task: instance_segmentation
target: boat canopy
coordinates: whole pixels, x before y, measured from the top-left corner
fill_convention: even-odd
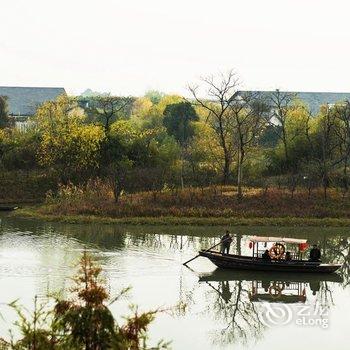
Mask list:
[[[251,236],[250,239],[250,241],[255,242],[280,242],[296,244],[300,244],[307,243],[307,239],[300,239],[281,237],[275,237],[257,236]]]

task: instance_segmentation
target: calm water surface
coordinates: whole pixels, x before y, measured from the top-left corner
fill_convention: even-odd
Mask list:
[[[76,263],[84,249],[89,250],[102,266],[112,297],[123,287],[132,286],[132,290],[128,299],[113,305],[112,310],[117,316],[129,313],[126,304],[137,304],[143,310],[161,307],[168,308],[180,303],[186,306],[173,311],[161,313],[151,327],[151,342],[156,343],[158,339],[172,340],[172,349],[296,349],[349,349],[350,293],[350,231],[345,228],[296,228],[238,227],[231,230],[238,234],[233,248],[249,254],[249,234],[304,237],[321,245],[324,260],[331,262],[341,262],[343,266],[339,274],[323,277],[312,275],[283,275],[268,273],[228,272],[216,270],[214,265],[204,258],[199,258],[190,264],[192,270],[182,266],[182,262],[195,255],[197,250],[215,244],[225,227],[175,227],[84,225],[57,224],[15,219],[2,215],[0,227],[0,312],[4,318],[0,323],[0,332],[3,337],[16,317],[5,304],[17,299],[28,308],[32,307],[35,294],[45,303],[48,294],[60,291],[70,286]]]

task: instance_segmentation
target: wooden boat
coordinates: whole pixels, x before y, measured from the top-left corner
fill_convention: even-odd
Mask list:
[[[18,206],[1,206],[0,204],[0,211],[12,211],[18,209]]]
[[[206,257],[210,260],[217,266],[223,268],[245,270],[285,272],[298,272],[321,273],[330,273],[334,272],[342,266],[339,264],[323,264],[319,262],[311,262],[304,260],[291,260],[293,261],[276,260],[266,261],[261,258],[228,254],[223,255],[220,253],[213,251],[199,251],[200,256]]]
[[[301,245],[307,244],[307,240],[303,239],[268,237],[263,237],[253,236],[250,240],[252,244],[253,252],[253,256],[248,256],[229,254],[223,254],[213,250],[200,251],[199,255],[207,258],[217,266],[220,268],[257,271],[266,271],[304,273],[333,273],[342,266],[339,264],[324,264],[319,261],[310,261],[301,259],[301,253],[300,249]],[[259,250],[259,242],[273,242],[274,244],[270,249],[271,260],[262,259],[262,252],[265,250]],[[285,254],[285,249],[284,244],[299,244],[299,252],[293,256],[292,260],[287,260]]]

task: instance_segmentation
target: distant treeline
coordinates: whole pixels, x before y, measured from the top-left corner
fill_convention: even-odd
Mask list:
[[[117,202],[122,192],[158,191],[189,187],[204,187],[220,184],[237,186],[237,197],[241,200],[244,196],[243,186],[288,188],[293,193],[297,187],[303,187],[311,193],[313,188],[322,187],[325,198],[329,187],[337,187],[347,194],[349,185],[348,165],[350,156],[350,101],[340,101],[336,105],[323,105],[317,114],[313,115],[308,107],[292,93],[272,92],[268,98],[256,93],[243,92],[238,94],[237,77],[230,73],[217,78],[210,77],[202,80],[200,85],[188,87],[193,97],[189,99],[175,95],[165,95],[156,91],[151,91],[141,98],[106,95],[77,98],[62,96],[55,101],[45,103],[39,107],[35,116],[29,119],[26,130],[19,130],[12,126],[8,116],[6,99],[0,97],[0,168],[4,177],[14,172],[33,173],[41,184],[47,179],[48,186],[41,186],[42,189],[56,191],[59,184],[86,184],[89,180],[98,178],[110,186]]]

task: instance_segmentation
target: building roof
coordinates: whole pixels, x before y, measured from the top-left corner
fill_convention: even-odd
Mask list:
[[[58,96],[66,93],[64,88],[60,87],[51,88],[51,87],[0,87],[0,96],[7,96],[8,102],[9,115],[18,116],[29,116],[34,115],[38,106],[47,101],[55,100]]]
[[[321,106],[327,104],[334,104],[338,102],[342,102],[346,100],[350,100],[350,92],[307,92],[287,91],[289,92],[284,91],[280,91],[281,94],[286,93],[292,94],[296,96],[296,98],[301,100],[307,104],[311,110],[312,114],[317,114]],[[244,92],[248,92],[256,94],[260,94],[263,98],[269,98],[274,91],[240,91],[240,93]]]

